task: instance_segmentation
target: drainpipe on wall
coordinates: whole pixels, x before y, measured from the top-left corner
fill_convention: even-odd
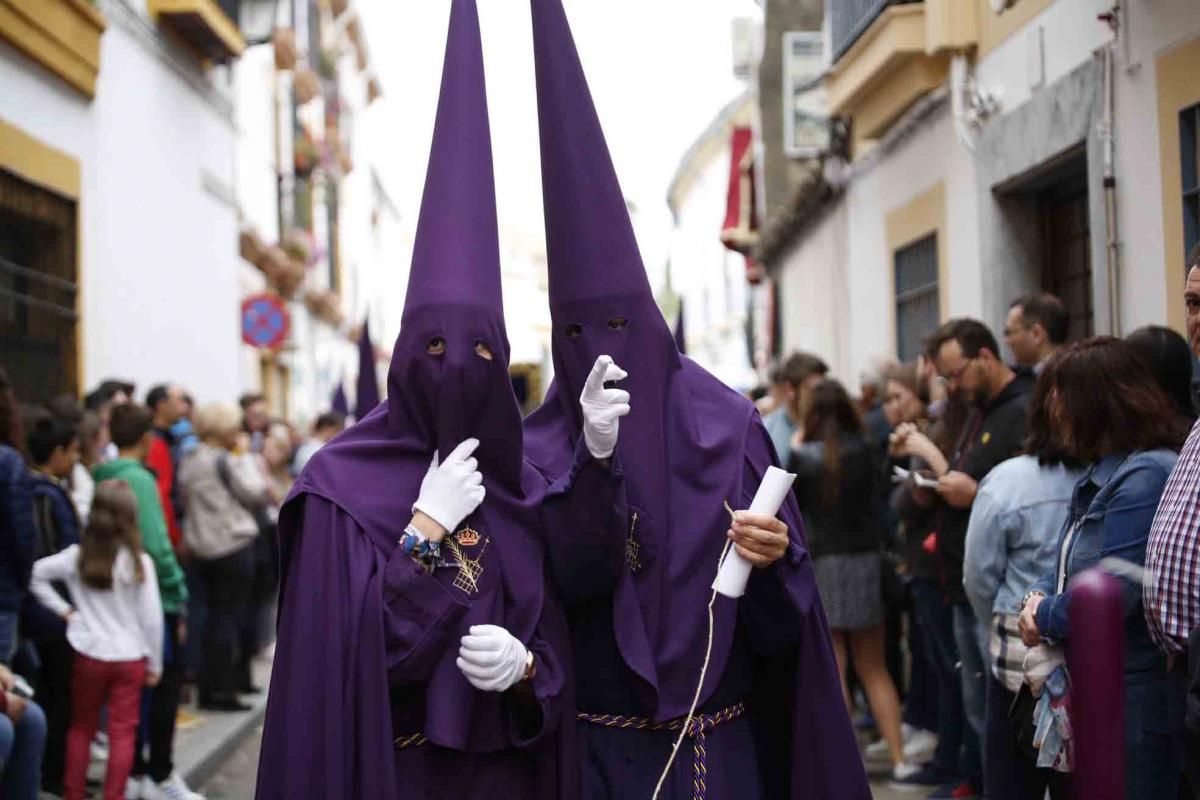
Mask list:
[[[1121,337],[1120,298],[1120,245],[1115,171],[1114,56],[1119,30],[1119,19],[1120,5],[1116,4],[1110,12],[1100,15],[1099,19],[1107,23],[1113,31],[1114,39],[1103,49],[1103,117],[1099,130],[1103,151],[1103,182],[1105,201],[1107,240],[1107,269],[1111,335]]]
[[[969,153],[974,154],[976,147],[975,137],[967,120],[967,97],[969,77],[968,73],[969,67],[967,56],[963,53],[956,53],[952,58],[950,73],[950,89],[952,109],[956,133],[961,144],[966,148]]]

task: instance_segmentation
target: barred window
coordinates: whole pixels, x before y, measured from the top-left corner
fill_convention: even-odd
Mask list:
[[[897,346],[898,358],[902,361],[911,361],[921,354],[923,340],[938,326],[940,317],[938,286],[938,272],[937,237],[936,232],[895,252],[894,260],[896,304]]]
[[[61,393],[77,394],[77,218],[76,203],[28,182],[10,172],[0,169],[0,363],[6,370],[20,399],[43,400]]]

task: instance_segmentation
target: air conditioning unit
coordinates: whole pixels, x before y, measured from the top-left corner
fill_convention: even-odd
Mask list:
[[[1019,0],[990,0],[992,9],[996,14],[1000,14],[1016,5]]]

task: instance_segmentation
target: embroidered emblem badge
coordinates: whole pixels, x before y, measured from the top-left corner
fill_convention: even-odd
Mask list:
[[[447,548],[453,558],[448,564],[457,568],[458,573],[453,582],[455,587],[469,594],[478,593],[478,581],[483,573],[484,568],[481,562],[488,543],[491,539],[484,539],[483,547],[475,558],[468,557],[459,544],[456,538],[446,539]]]
[[[632,517],[630,528],[627,538],[625,555],[627,564],[632,572],[636,573],[642,570],[642,566],[640,559],[640,545],[635,537],[636,528],[638,520],[638,514],[635,512]]]
[[[478,544],[481,538],[478,532],[470,528],[464,528],[456,533],[455,536],[459,544],[465,547],[472,547]]]

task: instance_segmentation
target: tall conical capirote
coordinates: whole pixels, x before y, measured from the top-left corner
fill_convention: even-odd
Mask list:
[[[495,187],[479,19],[475,3],[454,1],[452,8],[440,94],[405,303],[405,315],[417,307],[446,304],[488,306],[502,311],[502,300]]]
[[[561,0],[532,0],[532,12],[547,253],[550,264],[549,285],[551,305],[602,296],[642,294],[652,296],[626,205]]]
[[[368,320],[364,319],[358,342],[359,370],[356,382],[356,394],[355,415],[356,419],[364,419],[381,401],[376,366],[375,347],[370,335]]]

